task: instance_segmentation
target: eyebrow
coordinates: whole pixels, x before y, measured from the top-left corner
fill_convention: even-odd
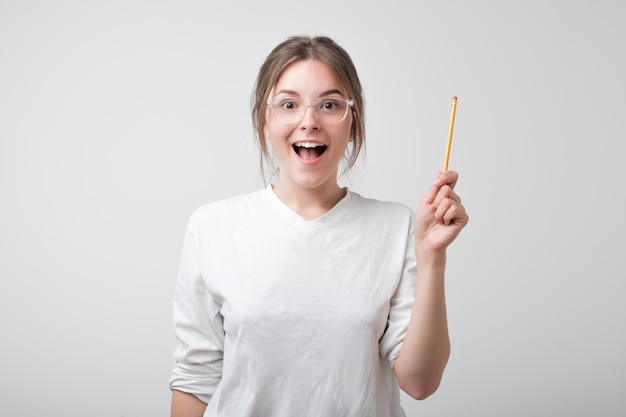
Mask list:
[[[340,90],[336,89],[331,89],[323,92],[318,96],[321,97],[327,96],[333,94],[338,94],[342,96],[343,97],[344,95]],[[296,91],[287,89],[283,89],[279,91],[274,95],[285,94],[296,96],[301,96]]]

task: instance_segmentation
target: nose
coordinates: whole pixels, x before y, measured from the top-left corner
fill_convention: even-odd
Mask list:
[[[317,130],[320,128],[319,121],[316,114],[313,104],[309,104],[305,109],[302,118],[300,122],[300,129],[303,130],[311,129],[312,130]]]

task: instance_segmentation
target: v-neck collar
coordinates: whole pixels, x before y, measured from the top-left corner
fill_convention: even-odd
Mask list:
[[[301,216],[278,197],[271,184],[266,187],[265,192],[267,198],[273,209],[275,209],[278,215],[293,225],[302,230],[313,230],[324,226],[331,223],[345,212],[347,207],[355,194],[350,189],[346,188],[346,195],[334,205],[331,209],[321,216],[314,219],[308,220]]]

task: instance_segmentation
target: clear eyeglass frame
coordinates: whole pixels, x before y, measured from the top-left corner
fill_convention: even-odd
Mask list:
[[[297,123],[301,121],[306,113],[307,107],[313,107],[314,113],[318,121],[322,123],[338,123],[344,120],[347,116],[349,111],[354,105],[354,101],[348,98],[332,96],[319,98],[307,103],[302,99],[297,97],[279,96],[268,100],[266,104],[270,109],[277,120],[283,123]],[[329,104],[336,106],[332,108],[324,108]],[[295,108],[289,108],[288,105],[295,105]]]

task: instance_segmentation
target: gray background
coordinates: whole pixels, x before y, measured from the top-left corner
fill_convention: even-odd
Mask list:
[[[458,189],[471,215],[471,223],[450,250],[447,285],[453,353],[440,390],[425,402],[403,399],[408,416],[625,416],[626,381],[625,274],[620,257],[626,247],[625,194],[624,61],[625,3],[617,1],[444,1],[432,2],[294,1],[223,2],[147,1],[0,1],[0,416],[168,416],[170,395],[167,385],[175,342],[171,326],[171,301],[186,220],[201,203],[255,190],[262,186],[249,118],[249,99],[256,72],[271,48],[292,34],[327,34],[350,51],[364,84],[367,102],[368,154],[343,182],[364,195],[415,206],[442,165],[451,96],[460,96],[450,168],[462,173]]]

